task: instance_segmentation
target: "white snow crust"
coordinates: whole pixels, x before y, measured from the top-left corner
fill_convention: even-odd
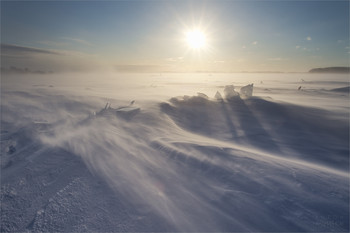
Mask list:
[[[79,232],[83,231],[102,232],[327,232],[349,232],[349,81],[347,75],[296,74],[78,74],[51,74],[53,75],[23,76],[8,75],[1,78],[1,232]]]

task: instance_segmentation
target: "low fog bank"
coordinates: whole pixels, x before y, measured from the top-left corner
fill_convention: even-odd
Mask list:
[[[149,100],[154,101],[165,101],[175,96],[187,95],[191,96],[198,92],[203,93],[213,98],[217,90],[222,91],[226,85],[234,84],[238,88],[254,82],[254,95],[262,97],[270,97],[278,101],[283,101],[299,105],[314,106],[338,111],[343,109],[343,107],[346,103],[349,92],[343,91],[343,95],[336,94],[333,89],[349,87],[349,82],[348,75],[340,74],[318,74],[308,73],[286,74],[238,73],[141,73],[134,74],[130,73],[128,74],[107,72],[73,73],[63,73],[44,75],[31,74],[23,75],[2,75],[1,80],[2,91],[9,89],[14,90],[33,90],[44,89],[48,87],[50,91],[62,94],[82,96],[96,96],[108,99],[113,99],[129,101],[136,98],[140,101]]]
[[[36,78],[19,83],[8,79],[1,89],[1,183],[2,216],[1,230],[6,231],[258,231],[349,231],[349,176],[349,148],[348,93],[331,90],[348,86],[339,86],[339,82],[346,82],[343,78],[325,86],[324,79],[300,85],[308,81],[304,77],[296,82],[274,76],[257,77],[248,75],[237,79],[227,76],[214,77],[206,74],[183,77],[179,75],[151,75],[97,77],[93,76],[68,81],[68,76],[61,80]],[[225,98],[225,85],[234,85],[235,91],[254,81],[253,97],[233,96]],[[135,114],[116,115],[114,111],[130,108],[141,109]],[[111,103],[110,114],[102,114],[107,102]],[[301,99],[312,102],[300,105]],[[215,95],[217,91],[221,93],[222,99]]]

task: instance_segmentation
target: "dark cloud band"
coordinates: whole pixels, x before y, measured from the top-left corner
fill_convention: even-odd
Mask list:
[[[16,45],[8,44],[1,44],[1,52],[7,54],[19,54],[32,53],[49,54],[60,55],[60,53],[49,50],[35,48],[29,47],[20,46]]]

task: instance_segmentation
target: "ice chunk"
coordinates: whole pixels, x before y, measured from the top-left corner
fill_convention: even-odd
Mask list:
[[[218,91],[217,91],[214,97],[215,99],[220,101],[223,100],[221,93]]]
[[[8,150],[6,150],[8,154],[12,154],[17,151],[16,150],[15,146],[11,145],[6,149]]]
[[[140,108],[136,107],[128,106],[127,107],[123,107],[119,108],[115,111],[117,117],[118,116],[119,116],[125,119],[130,119],[136,115],[136,114],[140,112]]]
[[[206,95],[206,94],[198,92],[197,94],[199,98],[200,97],[206,99],[210,98]]]
[[[253,93],[253,84],[250,84],[245,86],[240,89],[240,93],[241,97],[251,97]]]
[[[224,89],[225,98],[228,99],[239,96],[239,93],[234,90],[234,86],[232,85],[226,85]]]
[[[96,116],[102,116],[106,117],[111,116],[118,116],[122,117],[126,119],[130,119],[138,113],[140,112],[140,108],[134,106],[135,100],[132,100],[128,106],[124,106],[116,108],[112,108],[110,103],[107,103],[105,107],[105,108],[94,114]]]

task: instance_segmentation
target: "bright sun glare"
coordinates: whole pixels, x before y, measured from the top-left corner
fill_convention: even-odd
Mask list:
[[[201,49],[205,47],[207,42],[205,34],[201,31],[197,29],[196,30],[192,30],[187,32],[186,35],[186,41],[188,45],[191,49]]]

